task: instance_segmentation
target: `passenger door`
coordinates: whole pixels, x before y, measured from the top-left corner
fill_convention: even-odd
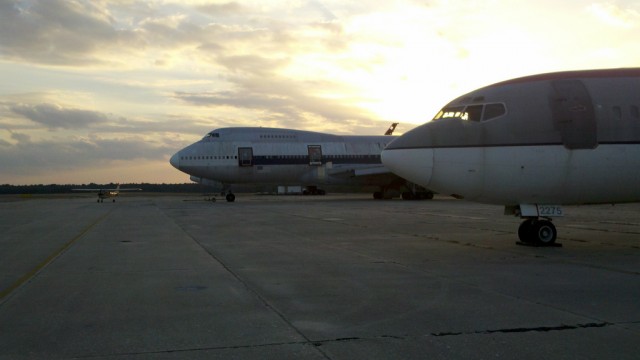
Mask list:
[[[309,165],[317,166],[322,164],[322,153],[321,146],[319,145],[308,145],[308,149]]]
[[[565,147],[569,149],[591,149],[598,146],[597,137],[597,125],[593,103],[591,97],[582,81],[578,80],[557,80],[552,82],[554,93],[551,99],[551,107],[553,120],[556,127],[561,133],[562,140]]]
[[[248,167],[253,166],[253,157],[252,148],[250,147],[242,147],[238,148],[238,156],[239,166],[242,167]]]

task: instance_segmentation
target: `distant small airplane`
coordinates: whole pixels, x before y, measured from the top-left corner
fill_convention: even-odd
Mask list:
[[[72,191],[78,191],[97,192],[98,199],[97,200],[98,203],[104,202],[104,199],[109,198],[113,198],[112,202],[116,201],[115,199],[119,194],[120,191],[141,191],[141,188],[120,188],[120,184],[117,184],[117,187],[114,189],[105,189],[99,188],[101,189],[94,188],[72,189]]]
[[[640,68],[621,68],[550,73],[512,79],[485,87],[461,96],[443,107],[431,121],[408,132],[391,142],[382,153],[383,164],[396,174],[439,193],[478,202],[505,205],[505,213],[524,219],[517,233],[522,243],[551,245],[556,241],[557,231],[550,219],[564,214],[561,205],[636,202],[640,200]]]
[[[343,136],[316,132],[277,128],[243,127],[222,128],[211,131],[202,139],[179,151],[171,157],[170,162],[175,168],[190,175],[192,181],[218,188],[225,195],[228,202],[234,202],[235,196],[230,189],[232,185],[249,184],[293,186],[304,187],[303,194],[322,195],[326,192],[320,186],[341,186],[359,190],[374,187],[374,199],[390,198],[401,194],[403,199],[432,199],[433,193],[394,174],[381,164],[380,157],[381,150],[395,137],[391,135],[395,124],[386,133],[390,135],[369,136]]]

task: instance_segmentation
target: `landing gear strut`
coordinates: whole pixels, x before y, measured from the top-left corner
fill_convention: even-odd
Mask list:
[[[554,246],[557,236],[557,230],[550,220],[534,218],[526,218],[521,224],[518,230],[518,235],[522,243],[539,246]]]
[[[222,196],[224,196],[227,202],[234,202],[236,197],[235,196],[232,192],[230,188],[231,186],[227,184],[223,184],[222,187],[220,194]]]

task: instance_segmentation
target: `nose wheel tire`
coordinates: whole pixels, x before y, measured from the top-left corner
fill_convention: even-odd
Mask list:
[[[550,246],[554,245],[557,237],[557,230],[550,220],[526,219],[520,226],[518,230],[518,236],[523,243],[531,244],[539,246]]]
[[[235,195],[232,193],[230,193],[226,195],[226,201],[229,202],[234,202],[235,200]]]

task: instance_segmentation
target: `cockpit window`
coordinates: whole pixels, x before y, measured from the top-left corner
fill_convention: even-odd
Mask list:
[[[486,121],[504,115],[506,112],[506,108],[504,104],[500,103],[490,103],[488,104],[476,104],[464,106],[448,107],[443,108],[434,118],[433,120],[437,120],[449,118],[457,118],[463,120],[479,122],[482,121]]]
[[[464,106],[459,106],[461,107],[455,107],[443,108],[434,118],[434,120],[442,119],[447,118],[460,118],[463,114]]]
[[[219,138],[220,136],[220,134],[215,132],[211,132],[209,133],[204,137],[207,138]]]
[[[500,103],[495,103],[493,104],[486,104],[485,107],[483,115],[483,121],[486,121],[503,115],[506,113],[506,109],[504,104]]]
[[[483,105],[470,105],[465,108],[464,114],[466,115],[466,120],[463,116],[463,120],[475,121],[477,122],[481,121],[482,117]]]

